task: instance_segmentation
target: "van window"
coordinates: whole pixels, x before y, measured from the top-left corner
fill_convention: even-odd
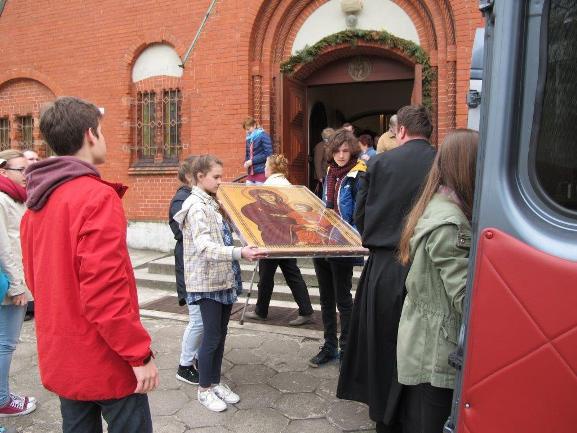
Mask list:
[[[532,145],[535,165],[535,173],[537,182],[546,197],[571,214],[577,215],[577,2],[573,0],[550,0],[546,5],[541,36],[541,56]]]

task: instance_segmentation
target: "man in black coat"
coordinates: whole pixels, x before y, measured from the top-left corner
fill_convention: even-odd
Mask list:
[[[405,106],[398,111],[397,139],[400,147],[370,158],[366,174],[360,180],[355,215],[355,224],[362,236],[363,245],[371,251],[363,271],[355,297],[347,347],[342,362],[337,393],[339,398],[368,403],[370,418],[377,422],[377,432],[401,432],[396,410],[401,394],[402,386],[397,382],[396,353],[397,332],[404,298],[404,284],[408,269],[398,262],[396,256],[404,219],[409,212],[431,167],[436,151],[428,141],[433,130],[428,110],[421,106]]]

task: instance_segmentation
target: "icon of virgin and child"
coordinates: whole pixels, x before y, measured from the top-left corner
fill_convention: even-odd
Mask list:
[[[338,229],[323,215],[324,210],[314,210],[312,205],[302,202],[289,202],[283,194],[267,189],[255,188],[247,191],[254,202],[244,205],[241,209],[242,214],[256,224],[263,240],[266,245],[312,245],[340,245],[347,240]]]

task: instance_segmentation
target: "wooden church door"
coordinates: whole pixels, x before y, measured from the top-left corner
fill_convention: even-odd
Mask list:
[[[298,185],[307,185],[307,172],[308,168],[307,157],[307,113],[306,84],[282,74],[281,92],[282,109],[281,122],[282,127],[281,134],[282,139],[281,146],[281,151],[287,158],[289,162],[289,178],[292,183]]]

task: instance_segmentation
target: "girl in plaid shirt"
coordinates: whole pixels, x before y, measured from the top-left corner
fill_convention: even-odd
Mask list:
[[[222,361],[228,324],[233,304],[242,290],[238,259],[256,260],[264,256],[265,252],[255,247],[233,247],[231,229],[221,215],[219,205],[214,197],[221,182],[223,169],[221,161],[210,155],[202,155],[195,160],[192,167],[192,174],[197,184],[192,187],[191,194],[184,202],[181,210],[173,217],[180,224],[183,235],[185,277],[188,303],[200,306],[204,330],[204,336],[198,353],[199,378],[198,401],[211,411],[224,411],[228,404],[235,404],[241,399],[225,384],[220,382]]]

